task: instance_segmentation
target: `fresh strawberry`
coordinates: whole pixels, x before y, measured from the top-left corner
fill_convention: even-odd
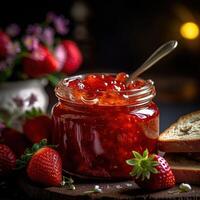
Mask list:
[[[155,191],[156,190],[166,189],[175,186],[175,178],[171,169],[169,165],[166,160],[162,157],[158,155],[153,154],[149,156],[148,150],[145,150],[143,154],[144,155],[142,155],[137,152],[133,151],[133,158],[126,161],[128,165],[134,166],[133,167],[133,171],[129,174],[134,177],[135,182],[142,188]]]
[[[10,128],[4,128],[1,132],[0,143],[3,143],[10,147],[15,153],[18,159],[22,154],[23,154],[26,148],[30,146],[30,142],[27,139],[24,134],[21,133],[14,129]]]
[[[7,175],[15,168],[16,164],[16,157],[14,153],[8,146],[4,144],[0,144],[0,176],[5,176]]]
[[[56,72],[58,69],[58,62],[52,53],[44,46],[40,44],[39,43],[38,47],[28,54],[28,56],[25,56],[22,61],[22,62],[24,73],[31,77],[35,78],[36,77],[40,77],[47,74]]]
[[[55,55],[60,64],[61,70],[63,72],[69,74],[71,74],[77,71],[82,63],[83,59],[82,55],[79,48],[78,47],[76,43],[70,40],[63,40],[58,46],[55,51]]]
[[[58,152],[55,150],[47,146],[47,140],[43,139],[45,140],[40,141],[40,143],[34,144],[32,148],[31,149],[27,149],[25,153],[18,162],[18,164],[24,166],[28,163],[26,170],[28,176],[31,181],[36,182],[46,186],[57,186],[61,185],[62,181],[62,163],[61,158]]]
[[[47,147],[43,147],[34,154],[29,163],[27,168],[27,172],[28,176],[32,181],[36,182],[41,183],[47,186],[58,186],[61,184],[62,178],[62,164],[61,159],[58,153],[58,152],[51,148]]]
[[[37,111],[33,109],[33,110],[29,112],[27,116],[23,125],[23,132],[32,143],[37,143],[41,141],[41,140],[45,138],[49,140],[50,138],[51,133],[53,125],[52,121],[50,117],[44,114],[40,111],[37,112]]]
[[[11,40],[7,34],[1,31],[0,32],[0,59],[4,59],[10,54],[11,50],[12,44]]]

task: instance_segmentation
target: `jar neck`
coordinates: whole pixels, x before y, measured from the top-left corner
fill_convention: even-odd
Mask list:
[[[147,80],[147,84],[143,87],[137,90],[123,91],[122,93],[124,97],[130,100],[130,105],[138,107],[139,106],[143,106],[149,104],[153,99],[156,95],[156,91],[155,89],[154,82],[151,80]]]
[[[67,87],[67,83],[72,80],[77,78],[84,78],[84,75],[78,75],[80,76],[76,76],[68,78],[67,78],[59,82],[55,89],[55,93],[57,97],[61,103],[66,104],[81,106],[90,106],[117,107],[124,106],[133,107],[144,106],[150,103],[154,97],[155,97],[156,93],[153,81],[149,80],[146,80],[144,86],[140,88],[127,90],[119,91],[99,91],[97,97],[93,97],[81,96],[79,94],[79,101],[76,100],[77,91],[75,91],[71,88]],[[102,99],[99,99],[98,96],[104,97],[105,95],[105,101],[102,102]]]

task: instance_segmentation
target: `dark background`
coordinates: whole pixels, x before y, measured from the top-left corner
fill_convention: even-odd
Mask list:
[[[143,75],[146,78],[150,78],[155,81],[157,89],[157,96],[156,100],[160,106],[161,114],[161,130],[165,129],[172,121],[176,120],[178,116],[190,112],[199,108],[200,92],[200,41],[199,37],[194,40],[187,40],[181,37],[179,30],[181,25],[185,22],[192,21],[200,26],[200,2],[197,0],[185,1],[187,0],[165,1],[152,1],[142,0],[138,1],[100,0],[43,0],[27,1],[21,0],[19,1],[7,0],[1,2],[0,11],[0,26],[4,27],[9,24],[14,22],[23,27],[31,23],[35,23],[43,21],[47,13],[51,11],[64,15],[71,20],[71,31],[67,37],[77,41],[84,55],[84,64],[77,73],[92,72],[117,72],[124,71],[129,73],[133,71],[160,45],[168,40],[175,39],[179,42],[178,48],[166,58],[161,61]],[[79,19],[75,16],[79,14],[79,10],[72,14],[74,9],[78,5],[83,5],[87,10],[87,16]],[[55,103],[55,99],[51,98],[50,107]]]
[[[168,57],[168,59],[160,62],[154,72],[157,73],[177,73],[192,76],[199,77],[200,67],[199,69],[200,40],[188,41],[180,37],[179,29],[180,25],[187,21],[195,21],[198,25],[200,22],[200,2],[197,0],[188,1],[184,0],[180,1],[152,1],[142,0],[138,1],[100,0],[84,0],[80,1],[66,0],[43,0],[27,1],[21,0],[19,1],[7,0],[1,2],[0,11],[0,25],[5,26],[10,23],[15,22],[25,27],[28,24],[43,21],[47,12],[52,11],[67,16],[71,21],[71,38],[76,39],[73,33],[74,29],[80,24],[84,24],[88,31],[89,36],[78,42],[83,46],[83,50],[87,50],[86,55],[88,59],[85,62],[84,70],[88,70],[93,69],[101,71],[107,70],[114,71],[125,71],[129,72],[141,64],[153,50],[161,44],[171,39],[175,39],[179,41],[179,47],[177,51]],[[83,3],[89,10],[89,18],[80,23],[73,19],[71,15],[71,11],[77,2]],[[86,43],[91,48],[85,48]]]

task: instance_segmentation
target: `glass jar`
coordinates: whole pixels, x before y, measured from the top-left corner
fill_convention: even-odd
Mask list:
[[[146,81],[145,86],[139,89],[134,89],[127,91],[121,91],[120,93],[127,103],[122,105],[102,105],[98,104],[98,99],[87,99],[83,98],[81,103],[77,103],[73,95],[73,89],[66,87],[66,83],[77,78],[84,78],[85,74],[64,79],[59,83],[55,89],[55,93],[58,99],[58,103],[52,108],[52,116],[54,123],[54,131],[52,139],[53,143],[59,145],[59,150],[61,154],[63,162],[63,168],[70,173],[95,178],[107,178],[111,179],[118,178],[123,179],[128,178],[131,167],[127,165],[125,161],[130,158],[133,150],[137,151],[141,153],[147,148],[151,152],[155,152],[159,133],[159,111],[157,106],[152,100],[155,95],[155,88],[151,80]]]

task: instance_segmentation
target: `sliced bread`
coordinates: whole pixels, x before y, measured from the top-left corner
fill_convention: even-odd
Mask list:
[[[184,116],[180,117],[178,121],[173,124],[167,129],[162,133],[160,135],[158,141],[158,147],[160,151],[169,152],[200,152],[200,111],[196,111],[196,112],[191,113]]]
[[[184,156],[184,155],[175,154],[171,153],[166,153],[164,157],[166,159],[170,166],[173,172],[177,183],[183,183],[196,184],[200,185],[200,163]]]

